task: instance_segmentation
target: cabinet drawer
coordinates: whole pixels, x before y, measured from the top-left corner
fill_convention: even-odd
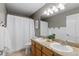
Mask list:
[[[43,46],[38,43],[36,43],[36,48],[40,50],[41,50],[42,47]]]
[[[41,56],[41,51],[37,49],[36,50],[36,56]]]
[[[54,55],[53,51],[52,51],[49,49],[45,47],[42,48],[42,53],[43,53],[48,56],[50,56]]]

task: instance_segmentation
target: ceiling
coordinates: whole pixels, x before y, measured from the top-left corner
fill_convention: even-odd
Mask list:
[[[30,16],[38,10],[46,4],[44,3],[6,3],[6,7],[8,12],[13,13],[22,14],[20,15]]]
[[[37,15],[40,14],[42,15],[42,17],[42,19],[45,19],[51,17],[49,16],[43,15],[41,14],[48,8],[58,3],[6,3],[6,7],[8,12],[11,13],[15,13],[27,16],[31,16],[32,15],[37,11],[39,11]],[[68,11],[75,8],[79,7],[79,3],[66,3],[65,6],[66,7],[65,10],[61,11],[58,12],[53,14],[52,16],[56,15],[65,11]]]

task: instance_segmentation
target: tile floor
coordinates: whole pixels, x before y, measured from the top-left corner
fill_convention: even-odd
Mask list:
[[[25,49],[19,51],[17,51],[9,55],[12,56],[31,56],[29,55],[26,53],[25,54]]]

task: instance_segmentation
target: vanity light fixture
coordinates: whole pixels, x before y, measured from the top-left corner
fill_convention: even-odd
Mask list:
[[[54,14],[54,11],[56,13],[60,10],[64,10],[65,8],[64,4],[65,6],[65,4],[60,3],[58,4],[53,6],[48,8],[48,9],[44,11],[43,15],[45,15],[49,16],[53,14]]]

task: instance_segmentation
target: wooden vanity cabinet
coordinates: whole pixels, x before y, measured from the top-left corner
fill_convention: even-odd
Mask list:
[[[56,55],[54,56],[58,55],[59,57],[59,55],[46,47],[32,40],[32,48],[31,46],[32,50],[32,56],[53,56]]]

